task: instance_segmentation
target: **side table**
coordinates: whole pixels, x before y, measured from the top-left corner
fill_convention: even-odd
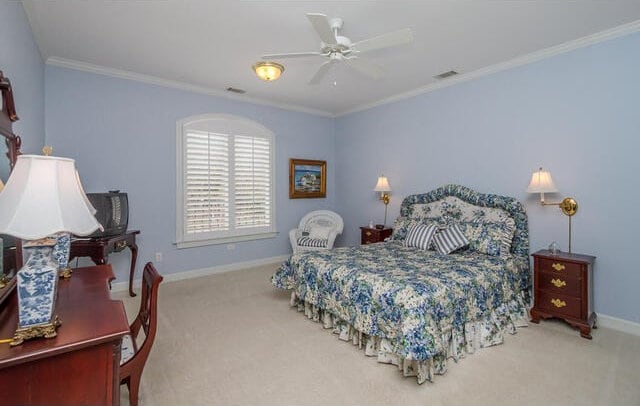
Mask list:
[[[72,241],[70,250],[69,261],[77,257],[90,257],[93,262],[97,265],[107,264],[108,260],[108,255],[113,252],[119,252],[128,247],[131,252],[131,260],[129,280],[129,295],[132,297],[136,296],[132,288],[134,274],[136,265],[138,249],[136,242],[136,235],[141,232],[138,230],[130,230],[123,234],[113,236],[97,237],[85,239],[77,239]]]
[[[360,227],[361,231],[361,244],[369,244],[373,243],[382,242],[392,234],[393,228],[384,228],[382,229],[366,227]]]

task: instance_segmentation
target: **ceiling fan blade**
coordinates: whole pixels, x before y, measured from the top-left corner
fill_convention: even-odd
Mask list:
[[[357,52],[366,52],[393,46],[411,43],[413,40],[412,30],[409,28],[404,29],[392,32],[354,43],[351,47],[351,49]]]
[[[318,70],[314,75],[309,82],[309,84],[314,85],[319,84],[322,80],[335,60],[329,60],[321,65]]]
[[[319,52],[299,52],[297,53],[292,53],[272,54],[268,54],[262,55],[262,59],[271,59],[292,58],[302,57],[315,56],[322,56],[326,55]]]
[[[345,58],[344,60],[347,65],[353,68],[363,74],[373,79],[379,79],[385,76],[385,71],[380,67],[376,65],[361,59],[357,58],[351,58],[349,59]]]
[[[326,15],[318,13],[307,13],[306,15],[309,20],[322,41],[326,44],[331,45],[337,44],[335,34],[332,29]]]

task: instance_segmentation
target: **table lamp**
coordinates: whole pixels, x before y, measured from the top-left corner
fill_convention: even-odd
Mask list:
[[[578,209],[578,205],[575,199],[571,197],[564,198],[561,202],[549,203],[545,202],[544,193],[552,193],[558,191],[549,172],[540,167],[538,171],[534,171],[529,185],[527,189],[527,193],[540,193],[540,199],[541,205],[554,205],[559,207],[563,213],[569,217],[569,230],[568,253],[572,253],[572,236],[572,216],[575,215]]]
[[[376,184],[374,188],[374,192],[380,192],[380,200],[385,204],[385,210],[383,228],[386,226],[387,212],[388,205],[390,201],[390,193],[391,189],[387,178],[383,175],[379,176]]]
[[[25,240],[23,244],[23,251],[28,257],[24,265],[17,273],[17,279],[19,319],[17,328],[11,345],[17,345],[28,339],[39,337],[51,338],[56,336],[56,328],[61,324],[54,312],[60,268],[68,263],[70,233],[82,236],[88,235],[102,227],[93,215],[92,209],[84,193],[72,159],[50,156],[20,155],[12,172],[0,196],[0,232]]]

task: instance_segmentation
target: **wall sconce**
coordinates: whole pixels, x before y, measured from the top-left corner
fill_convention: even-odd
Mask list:
[[[540,201],[542,206],[551,205],[559,206],[562,212],[569,217],[569,229],[568,252],[572,252],[571,238],[572,232],[572,216],[575,215],[578,209],[578,205],[575,199],[571,197],[564,198],[561,202],[553,203],[547,203],[544,199],[544,193],[552,193],[558,191],[552,179],[551,175],[548,171],[544,171],[541,166],[538,171],[533,172],[531,180],[527,190],[528,193],[540,193]]]
[[[257,76],[261,79],[265,81],[274,81],[278,79],[284,70],[284,66],[278,63],[272,62],[261,61],[256,63],[252,67]]]
[[[380,192],[380,200],[385,204],[385,210],[383,228],[386,226],[387,212],[388,205],[390,201],[390,193],[391,189],[387,178],[382,174],[378,179],[374,189],[372,189],[376,192]]]

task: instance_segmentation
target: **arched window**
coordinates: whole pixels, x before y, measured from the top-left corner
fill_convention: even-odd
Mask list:
[[[237,116],[218,114],[210,114],[186,118],[177,122],[177,243],[179,248],[271,237],[275,236],[274,160],[275,138],[272,132],[256,122]]]

